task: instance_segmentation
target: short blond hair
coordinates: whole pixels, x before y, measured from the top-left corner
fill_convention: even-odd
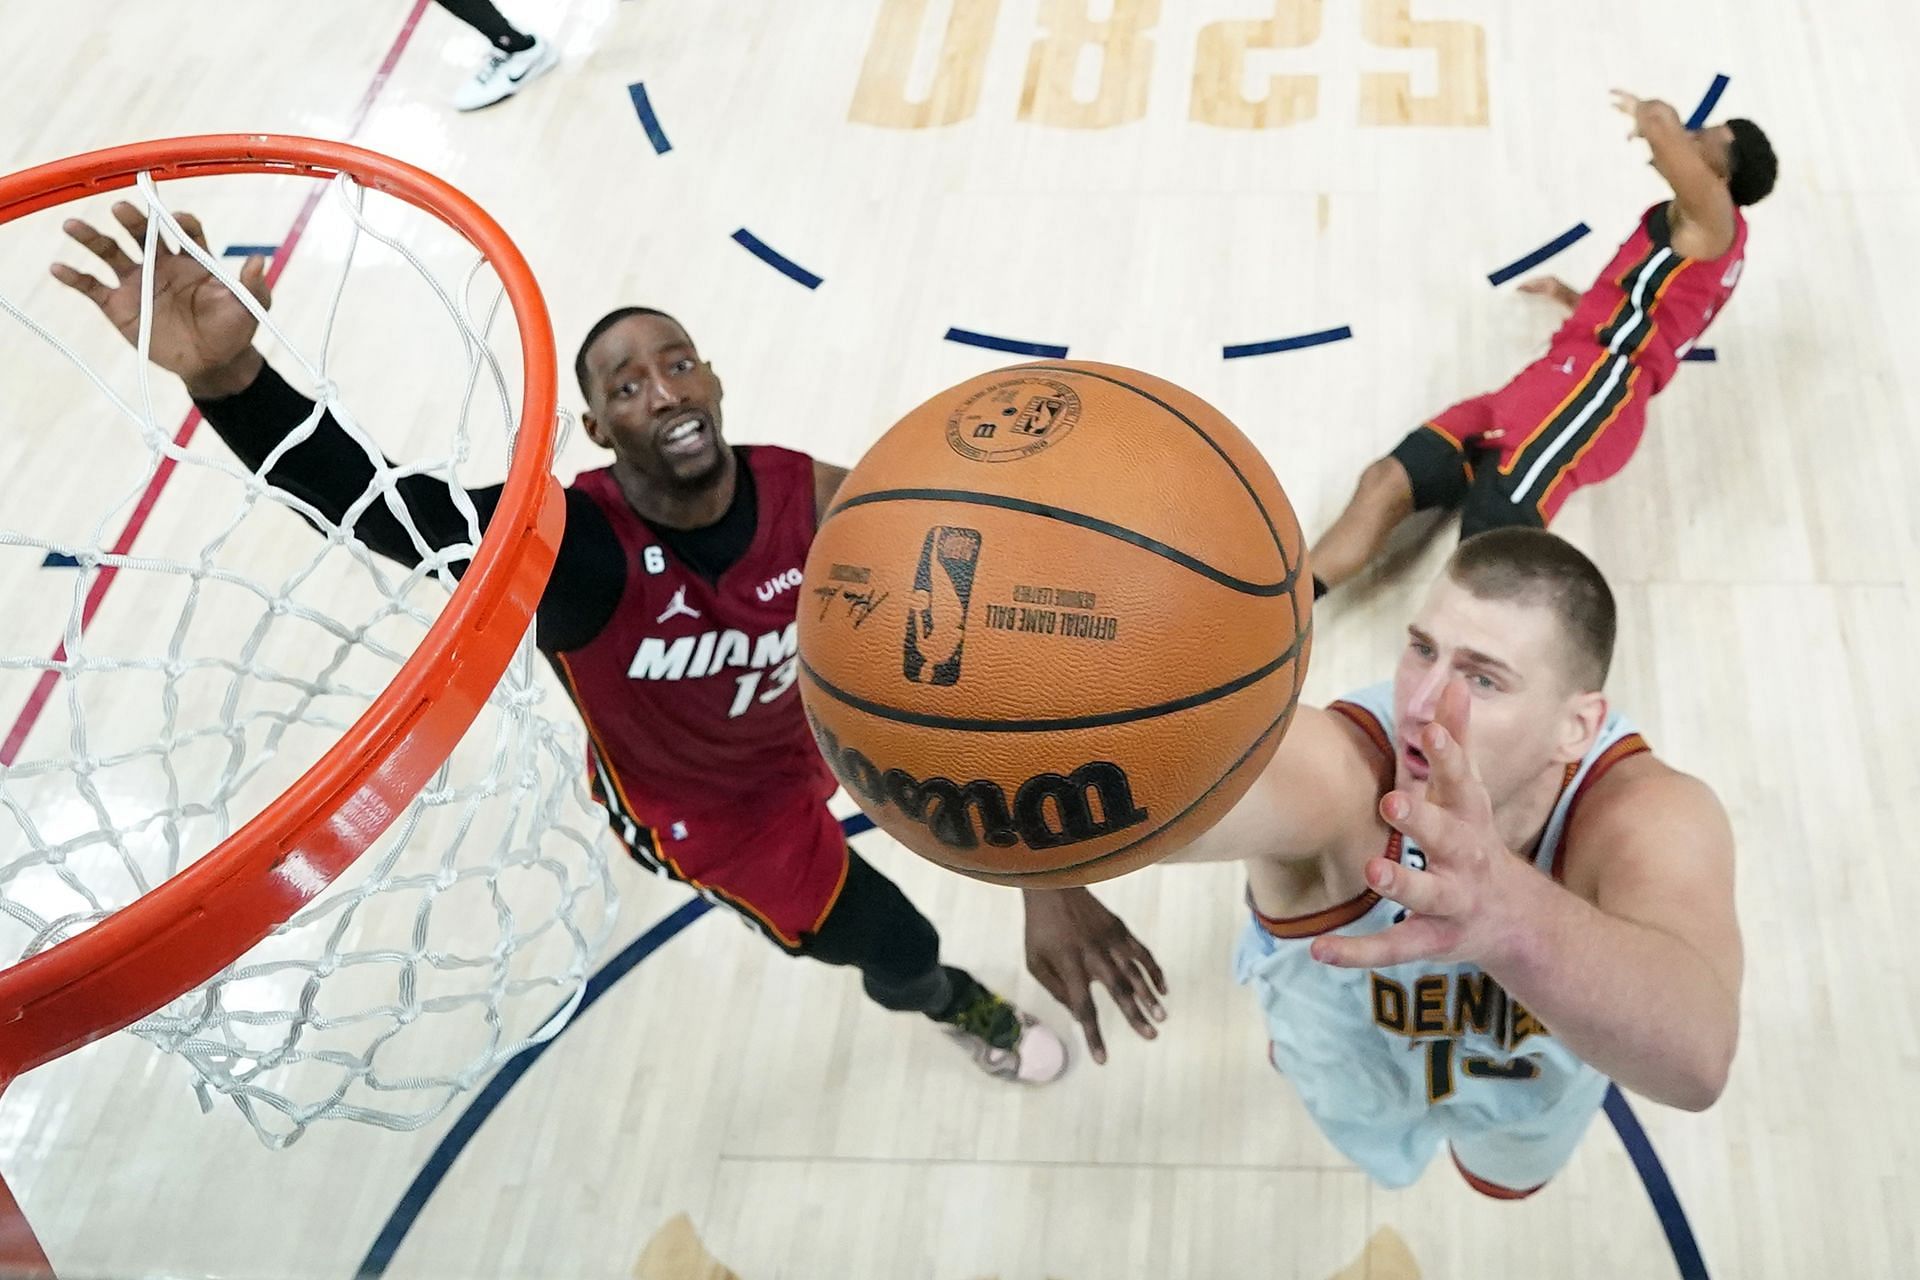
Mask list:
[[[1566,639],[1568,681],[1580,692],[1599,691],[1608,676],[1616,638],[1617,618],[1614,597],[1601,572],[1586,555],[1558,536],[1540,529],[1512,527],[1486,531],[1462,541],[1445,568],[1449,578],[1479,599],[1517,601],[1553,610]]]

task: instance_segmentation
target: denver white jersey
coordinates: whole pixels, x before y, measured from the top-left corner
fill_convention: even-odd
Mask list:
[[[1254,914],[1236,955],[1236,977],[1255,989],[1269,1024],[1272,1062],[1297,1088],[1321,1130],[1354,1161],[1389,1187],[1414,1182],[1443,1139],[1451,1141],[1458,1162],[1483,1191],[1530,1189],[1547,1180],[1568,1157],[1605,1093],[1607,1079],[1575,1057],[1486,973],[1469,964],[1413,963],[1369,971],[1321,965],[1308,954],[1312,938],[1326,932],[1355,936],[1379,933],[1403,918],[1402,908],[1368,891],[1346,903],[1306,917],[1275,919]],[[1540,871],[1557,876],[1565,832],[1584,789],[1620,760],[1649,749],[1625,718],[1610,715],[1592,748],[1568,773],[1532,859]],[[1391,683],[1366,688],[1331,707],[1360,726],[1391,763],[1395,755]],[[1421,852],[1395,831],[1385,855],[1417,868],[1425,865]]]

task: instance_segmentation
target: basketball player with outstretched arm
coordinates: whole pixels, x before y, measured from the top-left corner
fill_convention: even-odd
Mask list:
[[[721,437],[721,382],[680,325],[660,311],[630,306],[610,313],[591,328],[575,360],[589,438],[614,454],[611,466],[581,475],[566,492],[566,530],[536,614],[535,636],[589,728],[591,780],[616,832],[637,861],[728,906],[787,952],[860,970],[868,996],[889,1010],[920,1012],[940,1024],[993,1076],[1043,1084],[1065,1070],[1066,1047],[1054,1033],[939,957],[939,934],[892,882],[849,849],[826,803],[836,784],[815,747],[795,689],[797,586],[818,519],[846,472],[785,448],[727,445]],[[189,255],[162,250],[154,268],[151,359],[181,378],[208,422],[248,468],[255,468],[316,409],[254,350],[255,318]],[[264,478],[338,522],[374,481],[374,462],[328,412],[311,436],[279,458]],[[130,341],[139,333],[142,268],[115,239],[76,219],[65,230],[116,276],[112,286],[63,264],[51,268],[56,278],[91,299]],[[468,529],[450,488],[438,477],[411,474],[393,485],[424,540],[436,549],[465,541]],[[387,503],[374,501],[351,530],[375,552],[411,567],[422,555]],[[269,301],[262,259],[244,264],[240,282],[264,305]],[[145,214],[123,202],[113,212],[137,245],[145,237]],[[498,484],[466,493],[484,526],[501,494]],[[178,221],[205,248],[200,224],[188,214]]]
[[[1543,355],[1500,390],[1456,404],[1410,433],[1391,453],[1367,466],[1346,509],[1310,551],[1317,595],[1352,578],[1378,555],[1395,527],[1414,512],[1434,508],[1461,509],[1461,537],[1505,526],[1546,527],[1574,490],[1603,481],[1625,467],[1643,435],[1648,402],[1671,381],[1679,363],[1730,299],[1744,269],[1748,225],[1740,210],[1768,195],[1778,167],[1768,139],[1752,121],[1740,119],[1696,132],[1687,130],[1669,104],[1615,91],[1616,106],[1634,119],[1634,134],[1649,142],[1653,166],[1673,189],[1673,199],[1651,207],[1584,295],[1554,277],[1528,281],[1521,291],[1549,296],[1572,310]]]
[[[1262,1005],[1273,1066],[1290,1080],[1327,1139],[1388,1187],[1412,1184],[1444,1141],[1471,1186],[1498,1199],[1531,1195],[1567,1162],[1612,1080],[1657,1102],[1694,1111],[1711,1106],[1724,1087],[1738,1036],[1742,943],[1735,914],[1732,833],[1723,807],[1708,786],[1660,761],[1602,692],[1616,633],[1612,593],[1588,557],[1546,531],[1505,528],[1463,542],[1412,621],[1394,678],[1321,709],[1302,707],[1267,769],[1217,827],[1171,861],[1245,861],[1248,909],[1235,965]],[[1129,955],[1083,889],[1026,892],[1030,968],[1088,1027],[1096,1024],[1084,974]]]

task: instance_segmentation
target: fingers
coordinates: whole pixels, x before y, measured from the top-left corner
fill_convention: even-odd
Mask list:
[[[71,219],[63,223],[63,229],[69,237],[93,254],[114,273],[116,280],[122,282],[139,274],[139,266],[126,252],[117,241],[80,219]]]
[[[1470,806],[1475,778],[1466,744],[1470,699],[1464,680],[1455,677],[1449,680],[1441,695],[1434,720],[1421,731],[1421,746],[1431,769],[1424,795],[1430,802],[1457,813]]]
[[[210,253],[203,226],[194,214],[182,212],[175,217],[180,226],[201,250]]]
[[[1433,797],[1430,780],[1426,795],[1415,795],[1396,790],[1382,797],[1377,809],[1383,820],[1406,836],[1422,853],[1431,867],[1455,862],[1460,850],[1473,847],[1464,834],[1471,825],[1459,815],[1444,807]]]
[[[1450,917],[1459,912],[1458,881],[1384,858],[1373,858],[1366,866],[1366,876],[1369,886],[1381,896],[1419,915]]]
[[[1419,960],[1444,958],[1457,942],[1454,929],[1445,923],[1419,916],[1414,916],[1380,933],[1359,937],[1336,934],[1325,935],[1315,940],[1310,953],[1316,961],[1340,968],[1380,968]]]
[[[239,281],[263,307],[271,307],[271,290],[266,278],[268,265],[268,258],[256,254],[246,260],[239,275]],[[200,240],[201,246],[205,247],[204,240]]]
[[[49,271],[55,279],[87,297],[103,310],[107,306],[112,292],[109,286],[88,274],[61,263],[53,263]]]
[[[1097,1064],[1105,1064],[1106,1053],[1090,985],[1084,974],[1065,975],[1049,962],[1030,958],[1029,971],[1055,999],[1066,1009],[1082,1030],[1092,1060]]]
[[[1071,1015],[1080,1026],[1091,1058],[1096,1064],[1104,1065],[1106,1058],[1106,1050],[1099,1026],[1098,1014],[1090,987],[1083,984],[1076,999],[1063,1001]]]
[[[1096,958],[1092,978],[1106,987],[1115,1005],[1138,1035],[1149,1040],[1157,1038],[1157,1031],[1147,1012],[1150,1007],[1159,1017],[1165,1015],[1143,981],[1139,981],[1130,964],[1114,964],[1111,959],[1104,955]]]
[[[1152,953],[1135,937],[1131,942],[1131,960],[1141,968],[1161,997],[1168,993],[1168,986],[1164,975]],[[1164,1018],[1164,1011],[1158,1011],[1157,1016]]]
[[[1471,710],[1471,695],[1465,679],[1457,675],[1449,680],[1442,693],[1436,713],[1435,722],[1446,730],[1451,739],[1464,749],[1468,745]]]
[[[114,217],[133,239],[138,244],[144,245],[148,229],[148,218],[142,209],[126,201],[121,201],[114,204],[111,211]]]

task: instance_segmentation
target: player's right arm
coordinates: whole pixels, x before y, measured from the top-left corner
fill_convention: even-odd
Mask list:
[[[153,306],[148,351],[154,363],[179,377],[211,426],[248,469],[258,471],[289,434],[314,418],[312,434],[276,459],[263,478],[338,525],[376,478],[376,461],[336,420],[280,377],[253,346],[258,321],[231,290],[190,255],[159,246],[152,264],[139,263],[111,236],[76,218],[64,230],[113,274],[112,285],[62,263],[51,266],[53,277],[91,300],[130,344],[138,342],[144,293],[143,271],[151,266]],[[610,526],[585,495],[569,492],[567,533],[537,616],[542,647],[560,651],[587,642],[611,616],[624,581],[624,560]],[[355,519],[352,533],[374,552],[410,567],[420,563],[423,547],[442,549],[468,540],[468,521],[450,486],[433,475],[407,475],[393,486],[421,540],[417,541],[385,502],[373,502]],[[271,304],[264,259],[255,257],[243,265],[238,281],[264,309]],[[133,205],[122,201],[113,207],[114,217],[137,245],[145,242],[147,216]],[[501,485],[466,491],[483,530],[498,502]],[[208,246],[199,220],[183,212],[177,220],[203,251]]]
[[[1640,99],[1622,90],[1614,90],[1615,106],[1634,120],[1634,133],[1649,143],[1653,167],[1671,187],[1682,213],[1684,228],[1693,230],[1685,244],[1675,242],[1674,249],[1690,257],[1713,260],[1732,247],[1736,233],[1736,209],[1726,181],[1710,166],[1684,122],[1670,105],[1658,100]],[[1684,233],[1676,230],[1676,241]]]
[[[1165,862],[1277,861],[1300,862],[1315,859],[1343,846],[1357,821],[1371,821],[1373,802],[1379,791],[1378,764],[1358,730],[1339,713],[1301,705],[1270,762],[1240,800],[1212,828]],[[1023,891],[1028,970],[1079,1022],[1094,1061],[1104,1063],[1106,1054],[1091,986],[1103,985],[1127,1021],[1142,1038],[1156,1038],[1155,1023],[1166,1016],[1157,996],[1166,994],[1166,981],[1148,949],[1119,918],[1085,888]]]
[[[1162,862],[1173,863],[1248,861],[1298,862],[1317,858],[1343,844],[1357,821],[1366,819],[1379,788],[1378,764],[1353,724],[1337,712],[1301,705],[1270,762],[1232,809],[1203,835]]]

